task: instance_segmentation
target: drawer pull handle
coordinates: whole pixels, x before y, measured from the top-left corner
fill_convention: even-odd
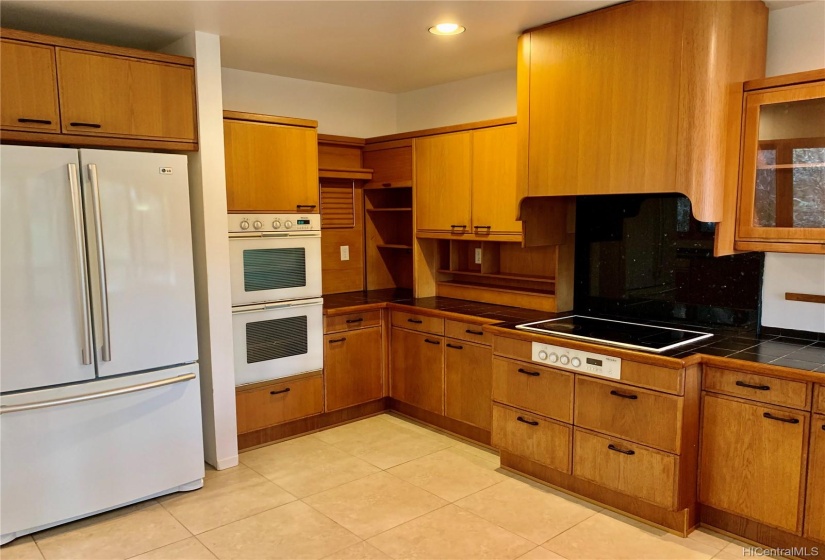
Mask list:
[[[534,421],[528,420],[522,417],[523,416],[518,416],[517,419],[520,422],[533,426],[538,426],[539,422],[538,421]]]
[[[624,450],[618,447],[613,444],[609,444],[608,449],[630,456],[635,455],[635,451],[631,450]]]
[[[441,344],[440,343],[440,341],[435,340],[425,339],[424,341],[427,343],[437,345]]]
[[[423,322],[423,320],[409,318],[408,317],[407,322],[417,324],[422,324]]]
[[[299,204],[295,206],[297,207],[295,208],[300,209],[305,208],[312,209],[316,208],[316,205],[313,205]]]
[[[743,381],[737,380],[735,384],[736,386],[748,388],[763,391],[767,391],[771,389],[771,387],[767,385],[755,385],[749,384]]]
[[[335,339],[331,339],[327,342],[331,343],[329,344],[334,343],[342,342],[346,341],[346,337],[340,337],[342,338]]]
[[[17,118],[18,122],[23,123],[44,124],[48,125],[53,124],[51,120],[40,119],[24,118]]]
[[[461,350],[463,350],[463,346],[459,345],[455,345],[448,343],[445,345],[449,348]]]
[[[825,430],[825,425],[824,423],[821,427],[824,432]]]
[[[468,329],[464,331],[466,332],[465,333],[473,335],[481,336],[483,335],[483,331],[478,331]]]
[[[768,412],[763,413],[763,417],[769,419],[778,421],[791,424],[799,424],[799,419],[795,418],[787,418],[779,417],[775,416]]]
[[[621,393],[615,390],[611,390],[610,393],[611,395],[630,400],[637,400],[639,396],[632,394],[627,394]]]
[[[275,391],[270,391],[270,395],[274,395],[286,393],[290,392],[291,389],[288,387],[286,388],[281,390]]]
[[[363,322],[364,319],[362,318],[358,318],[356,319],[350,319],[346,320],[347,325],[348,324],[351,324]]]
[[[386,183],[382,183],[382,187],[388,188],[392,186],[392,183],[388,182],[384,182]]]
[[[70,126],[77,127],[84,127],[89,128],[100,129],[102,125],[94,123],[78,122],[69,122]]]
[[[517,371],[520,373],[530,376],[536,377],[540,376],[540,372],[526,370],[520,367]]]

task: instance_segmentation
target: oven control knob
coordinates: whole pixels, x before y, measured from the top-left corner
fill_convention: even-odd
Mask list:
[[[578,357],[574,357],[573,359],[572,357],[571,364],[572,366],[577,368],[581,366],[581,361]]]
[[[281,227],[281,222],[278,220],[274,220],[272,223],[273,230],[274,229],[280,229]]]
[[[548,358],[548,360],[550,363],[554,363],[558,362],[558,355],[555,353],[551,353]]]
[[[262,222],[257,220],[253,223],[253,225],[254,229],[258,230],[259,229],[263,226]]]
[[[562,355],[559,359],[560,363],[563,365],[568,365],[570,361],[569,357],[566,355]]]
[[[548,354],[547,352],[542,350],[538,352],[538,358],[543,361],[548,359]]]
[[[284,224],[284,226],[287,230],[288,229],[292,228],[293,224],[292,221],[287,220]]]
[[[247,220],[243,220],[240,224],[240,228],[243,230],[245,230],[249,229],[249,223]]]

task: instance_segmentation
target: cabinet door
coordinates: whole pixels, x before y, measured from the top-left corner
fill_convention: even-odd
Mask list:
[[[805,520],[805,536],[825,543],[825,415],[817,415],[813,419],[810,447],[810,454],[808,470],[807,509]]]
[[[474,232],[482,234],[489,233],[508,233],[521,234],[521,222],[516,220],[516,151],[517,143],[516,124],[473,131],[472,160],[472,224]]]
[[[445,415],[490,431],[491,425],[492,351],[490,347],[472,344],[454,339],[445,339]]]
[[[325,335],[324,376],[326,411],[341,409],[381,398],[383,394],[382,373],[382,340],[380,327],[364,329]]]
[[[781,408],[761,406],[727,398],[704,395],[699,495],[701,503],[797,534],[801,534],[802,518],[802,506],[810,414]]]
[[[416,229],[428,231],[452,231],[459,233],[470,231],[471,155],[471,132],[464,132],[417,138],[414,145],[414,158],[416,210]]]
[[[196,137],[195,124],[196,120],[194,82],[194,71],[191,67],[57,48],[57,62],[59,82],[62,131],[66,133],[134,137],[183,141],[194,141]]]
[[[443,415],[444,375],[444,338],[437,336],[417,333],[393,328],[391,346],[391,396],[398,400]]]
[[[0,43],[0,97],[3,101],[0,105],[0,124],[4,129],[59,132],[57,85],[54,57],[54,47],[44,45],[28,44],[3,39]]]
[[[256,212],[319,212],[319,194],[317,148],[317,131],[313,128],[309,128],[231,120],[224,120],[224,134],[228,211],[233,212],[245,211]]]

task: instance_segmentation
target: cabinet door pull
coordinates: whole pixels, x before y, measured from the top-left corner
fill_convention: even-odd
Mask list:
[[[452,344],[448,343],[445,345],[449,348],[461,350],[463,349],[463,346],[459,345],[454,345]]]
[[[270,391],[270,395],[274,395],[286,393],[290,392],[291,389],[288,387],[286,388],[281,390],[275,391]]]
[[[767,391],[771,389],[771,387],[767,385],[752,385],[738,379],[735,384],[736,386],[748,388],[763,391]]]
[[[479,226],[474,226],[474,229],[485,229],[489,232],[491,230],[491,226],[489,225],[477,225]]]
[[[388,182],[384,182],[386,183],[382,183],[382,187],[384,187],[388,188],[392,186],[392,183]]]
[[[101,126],[100,124],[93,123],[77,122],[69,122],[70,126],[77,127],[82,127],[98,129],[102,127]]]
[[[635,455],[635,451],[631,450],[625,450],[621,449],[613,444],[609,444],[608,449],[630,456],[631,455]]]
[[[517,419],[520,422],[533,426],[538,426],[539,422],[538,421],[534,421],[528,420],[522,417],[523,416],[518,416]]]
[[[300,204],[295,206],[297,207],[295,208],[300,209],[305,208],[312,209],[316,208],[316,205],[302,205]]]
[[[461,228],[462,229],[466,229],[467,226],[465,225],[451,225],[450,228],[453,229]]]
[[[825,425],[824,423],[821,427],[822,430],[825,431]]]
[[[478,331],[467,329],[466,328],[465,333],[473,335],[481,336],[483,335],[483,331]]]
[[[530,376],[536,377],[540,376],[540,372],[526,370],[520,367],[517,371],[520,373]]]
[[[639,396],[632,394],[627,394],[621,393],[615,390],[611,390],[610,393],[611,395],[630,400],[637,400]]]
[[[350,319],[346,320],[347,325],[348,324],[351,324],[363,322],[363,318],[358,318],[354,319]]]
[[[53,124],[51,120],[40,119],[24,118],[17,118],[18,122],[23,123],[44,124],[48,125]]]
[[[331,339],[327,342],[331,343],[334,343],[346,341],[346,337],[340,337],[342,338],[335,339]]]
[[[427,343],[437,345],[441,344],[440,343],[440,341],[435,340],[425,339],[424,341]]]
[[[409,318],[406,320],[410,323],[418,324],[422,324],[423,322],[422,320]]]
[[[763,413],[763,417],[769,419],[778,421],[791,424],[799,424],[800,420],[796,418],[788,418],[778,417],[773,415],[769,412]]]

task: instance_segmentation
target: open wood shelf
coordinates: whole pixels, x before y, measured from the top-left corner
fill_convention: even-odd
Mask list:
[[[504,273],[489,273],[465,270],[457,270],[439,269],[438,273],[451,274],[459,276],[473,276],[481,278],[490,278],[510,280],[520,280],[540,283],[555,284],[555,278],[553,277],[533,275],[527,275]]]
[[[453,280],[451,281],[439,281],[438,285],[475,288],[489,291],[535,295],[548,296],[554,295],[554,289],[549,289],[528,288],[522,287],[517,288],[506,286],[497,286],[479,282],[457,281]]]
[[[389,249],[408,250],[412,250],[413,247],[411,245],[395,244],[376,244],[375,246],[380,249]]]
[[[400,208],[368,208],[367,211],[370,212],[411,212],[413,208],[406,208],[402,207]]]
[[[363,187],[365,191],[366,190],[378,190],[401,189],[412,189],[412,185],[411,182],[389,183],[376,183],[372,182],[367,184]]]

